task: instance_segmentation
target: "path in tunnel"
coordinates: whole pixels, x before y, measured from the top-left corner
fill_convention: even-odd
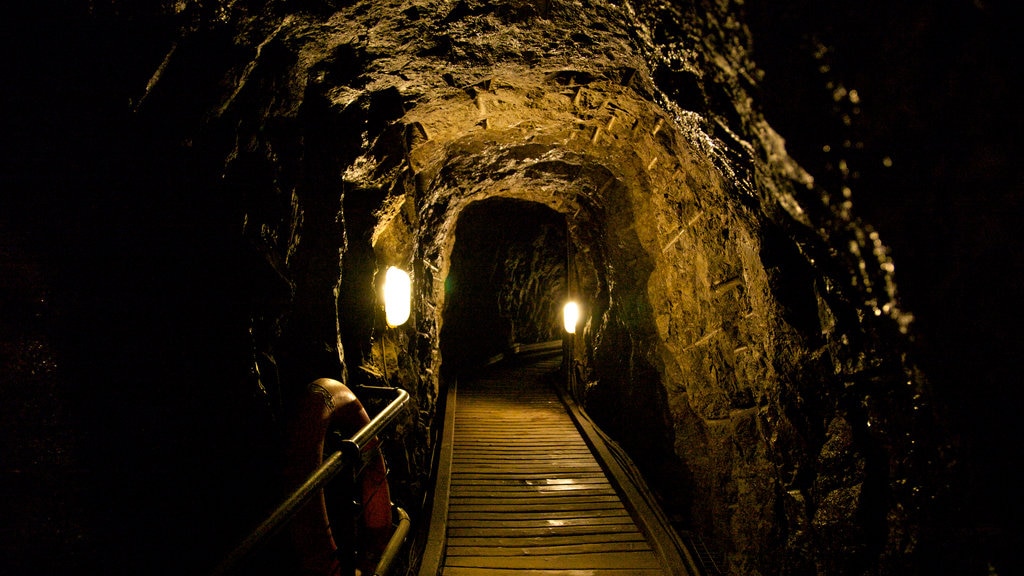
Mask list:
[[[496,369],[483,376],[459,384],[451,445],[445,553],[439,565],[444,576],[495,574],[663,574],[667,572],[588,445],[555,390],[546,382],[559,363],[558,358]]]

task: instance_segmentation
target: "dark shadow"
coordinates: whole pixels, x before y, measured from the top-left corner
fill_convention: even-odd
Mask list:
[[[450,376],[484,364],[489,358],[505,352],[513,342],[529,344],[559,338],[558,307],[565,293],[565,225],[563,216],[542,204],[502,198],[492,198],[471,204],[461,213],[455,232],[456,241],[445,286],[446,293],[440,344],[444,376]]]

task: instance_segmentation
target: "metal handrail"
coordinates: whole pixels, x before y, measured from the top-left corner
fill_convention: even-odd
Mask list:
[[[399,551],[409,531],[411,524],[411,520],[407,513],[401,508],[396,506],[394,511],[398,517],[398,523],[395,531],[385,548],[375,569],[373,576],[386,576],[390,571],[391,566]]]
[[[396,398],[392,401],[365,426],[358,431],[346,441],[355,444],[357,450],[361,451],[381,432],[392,423],[393,419],[398,415],[408,402],[409,394],[405,390],[398,388],[360,386],[359,390],[386,392],[396,392]]]
[[[324,459],[323,463],[262,522],[253,531],[239,546],[235,548],[213,572],[211,576],[226,576],[259,544],[282,528],[318,490],[322,488],[344,468],[359,463],[362,459],[362,452],[373,440],[376,436],[391,424],[408,403],[409,395],[405,390],[395,388],[373,387],[364,386],[359,389],[395,393],[396,397],[364,426],[351,437],[341,441],[341,448]],[[399,516],[409,520],[404,511],[398,508]],[[405,531],[397,531],[396,536],[400,534],[404,540]],[[386,559],[390,565],[390,559],[382,558],[381,565]],[[389,541],[388,550],[394,547]]]

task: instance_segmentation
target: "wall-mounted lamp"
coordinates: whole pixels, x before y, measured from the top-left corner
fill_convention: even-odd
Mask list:
[[[567,333],[574,334],[580,315],[579,305],[575,301],[570,301],[565,304],[563,311],[564,328]]]
[[[411,298],[411,281],[408,273],[393,266],[387,269],[383,289],[386,322],[389,327],[396,327],[406,322],[410,316]]]

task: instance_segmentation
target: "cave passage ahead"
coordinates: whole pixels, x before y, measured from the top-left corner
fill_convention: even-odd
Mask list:
[[[541,204],[504,198],[493,198],[469,204],[458,220],[449,272],[445,282],[446,299],[440,345],[446,373],[451,374],[478,364],[504,351],[513,343],[534,343],[559,338],[559,314],[566,292],[566,244],[564,216]]]

